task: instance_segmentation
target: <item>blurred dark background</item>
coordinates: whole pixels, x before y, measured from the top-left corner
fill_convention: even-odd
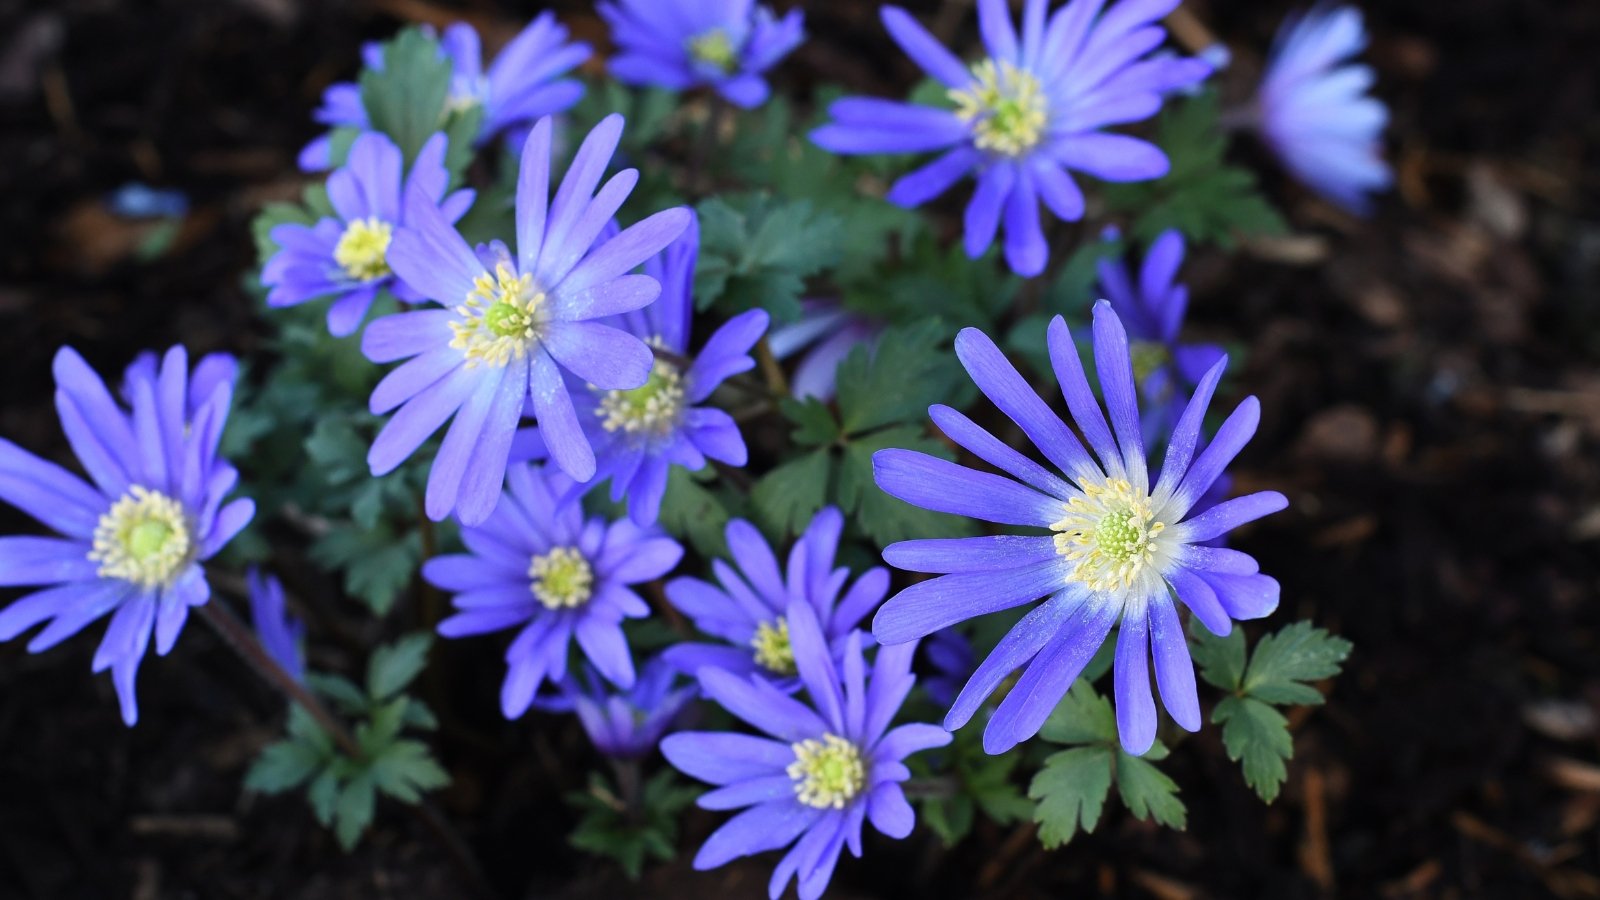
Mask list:
[[[1379,92],[1395,113],[1388,142],[1398,184],[1370,222],[1350,220],[1304,194],[1245,142],[1296,233],[1231,254],[1191,253],[1194,329],[1249,345],[1240,387],[1261,395],[1264,427],[1242,461],[1242,486],[1284,489],[1293,508],[1242,540],[1285,585],[1280,621],[1307,616],[1353,640],[1356,649],[1327,706],[1297,719],[1297,755],[1283,796],[1269,809],[1249,794],[1212,728],[1168,763],[1191,813],[1183,834],[1146,827],[1114,808],[1099,832],[1047,855],[1027,833],[983,829],[948,853],[925,830],[906,843],[870,840],[866,860],[843,862],[832,896],[1253,898],[1600,897],[1600,565],[1600,4],[1587,0],[1387,0],[1366,4]],[[0,0],[0,435],[40,453],[68,460],[51,404],[49,357],[64,342],[114,372],[141,349],[172,344],[252,354],[266,335],[241,282],[254,261],[247,224],[262,203],[298,196],[294,154],[317,131],[309,116],[325,84],[354,73],[359,43],[408,22],[471,18],[497,46],[545,4],[501,2],[254,0]],[[124,730],[107,679],[88,674],[95,639],[85,635],[41,658],[0,645],[0,898],[452,898],[468,896],[422,826],[392,810],[355,854],[342,854],[297,798],[240,799],[243,767],[277,728],[281,705],[200,625],[166,658],[141,671],[142,725]],[[694,875],[684,860],[631,885],[564,845],[573,818],[558,796],[575,785],[587,752],[571,723],[539,718],[507,727],[486,745],[447,737],[442,749],[457,782],[440,800],[505,897],[761,897],[770,860]],[[777,72],[777,87],[803,98],[822,80],[896,96],[916,80],[864,1],[809,0],[811,42]],[[1186,5],[1236,53],[1224,91],[1244,95],[1290,2],[1212,3]],[[176,226],[121,216],[108,198],[130,182],[182,192],[189,209]],[[905,3],[959,41],[971,41],[970,1]],[[603,47],[604,31],[587,2],[553,2],[575,33]],[[685,824],[685,848],[701,840],[716,817],[696,813]],[[4,509],[6,534],[28,526]]]

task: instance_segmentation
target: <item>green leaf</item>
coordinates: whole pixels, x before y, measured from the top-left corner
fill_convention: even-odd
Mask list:
[[[929,405],[948,400],[961,371],[939,324],[923,322],[916,325],[891,328],[883,332],[872,349],[859,345],[841,362],[837,371],[837,400],[840,411],[840,427],[845,434],[855,435],[893,424],[925,421]]]
[[[679,818],[701,791],[679,784],[671,769],[664,769],[644,784],[635,808],[630,810],[627,804],[599,774],[591,774],[587,791],[568,793],[566,802],[583,812],[578,826],[568,837],[573,847],[617,861],[630,879],[638,879],[647,857],[669,862],[674,856]]]
[[[1157,760],[1167,755],[1167,750],[1158,743],[1142,759],[1123,752],[1118,753],[1116,778],[1119,793],[1124,803],[1135,816],[1142,820],[1154,819],[1162,825],[1180,830],[1186,828],[1186,808],[1177,796],[1178,788],[1175,782],[1153,764],[1152,760]]]
[[[371,758],[379,755],[398,738],[405,721],[405,714],[410,702],[408,697],[400,696],[391,700],[380,703],[373,708],[369,720],[358,725],[355,736],[364,758]]]
[[[782,533],[790,534],[799,533],[826,502],[834,462],[826,450],[816,450],[774,469],[758,481],[752,489],[751,498],[754,509],[763,522]]]
[[[401,150],[408,167],[428,139],[439,130],[444,119],[452,74],[451,62],[441,53],[438,41],[418,28],[410,26],[382,46],[383,70],[364,70],[360,77],[361,99],[372,129],[387,134]]]
[[[309,786],[307,797],[317,821],[325,827],[331,826],[334,820],[335,809],[340,793],[341,780],[337,771],[333,766],[323,770]]]
[[[1190,622],[1190,650],[1194,663],[1199,667],[1201,676],[1206,682],[1226,691],[1234,692],[1240,690],[1246,666],[1246,642],[1242,628],[1235,625],[1227,637],[1216,637],[1195,618]]]
[[[1280,214],[1265,200],[1251,171],[1226,163],[1227,134],[1219,124],[1220,107],[1216,91],[1206,91],[1188,100],[1168,102],[1157,125],[1156,143],[1165,151],[1172,165],[1166,177],[1152,181],[1105,185],[1102,191],[1112,212],[1133,215],[1132,236],[1147,243],[1167,229],[1177,228],[1193,243],[1213,243],[1228,249],[1241,237],[1286,233],[1287,227]]]
[[[1286,761],[1293,756],[1293,743],[1286,718],[1269,704],[1249,697],[1230,696],[1222,700],[1213,712],[1211,722],[1223,725],[1222,737],[1227,754],[1232,761],[1242,761],[1246,781],[1266,803],[1275,801],[1287,776]]]
[[[327,760],[326,756],[311,744],[293,740],[285,740],[268,745],[252,764],[246,775],[244,785],[246,790],[269,794],[281,793],[300,786],[321,768]]]
[[[433,643],[432,635],[425,633],[414,633],[392,644],[378,648],[369,659],[367,675],[367,691],[374,700],[384,700],[398,693],[411,683],[426,665],[428,653]]]
[[[1104,743],[1114,745],[1118,740],[1117,725],[1112,705],[1108,699],[1099,695],[1086,680],[1080,678],[1052,712],[1039,732],[1041,738],[1055,743],[1068,744]]]
[[[410,584],[420,562],[420,539],[414,532],[398,537],[386,523],[377,528],[369,529],[352,526],[337,526],[317,540],[310,549],[310,557],[321,566],[344,573],[344,588],[350,594],[364,601],[380,617],[387,614],[402,591]]]
[[[351,681],[341,676],[311,672],[306,674],[306,683],[312,690],[334,702],[342,712],[352,716],[365,715],[370,705],[370,698]]]
[[[813,397],[807,397],[802,400],[787,397],[780,402],[780,410],[787,419],[796,426],[791,435],[796,444],[806,447],[818,447],[828,445],[838,440],[842,433],[828,405]]]
[[[427,745],[415,740],[399,740],[388,746],[371,764],[370,773],[378,790],[404,803],[413,804],[419,803],[424,793],[446,786],[450,781],[449,775],[434,759]]]
[[[754,308],[767,309],[776,325],[794,321],[801,315],[800,297],[805,287],[805,279],[832,264],[839,256],[839,218],[816,210],[808,200],[781,201],[764,194],[741,194],[711,198],[698,205],[702,244],[696,273],[695,292],[697,306],[703,310],[713,305],[730,314]]]
[[[1033,819],[1040,824],[1039,838],[1046,849],[1055,849],[1069,842],[1081,828],[1085,832],[1093,831],[1099,821],[1112,778],[1113,750],[1104,746],[1087,746],[1062,751],[1049,756],[1030,784],[1028,796],[1038,802]]]
[[[1263,638],[1256,645],[1242,683],[1242,693],[1259,700],[1276,704],[1318,705],[1324,702],[1322,694],[1314,687],[1305,683],[1333,677],[1339,673],[1352,648],[1350,641],[1332,635],[1306,621],[1299,621]]]
[[[359,775],[346,783],[340,792],[334,809],[335,825],[335,834],[342,848],[348,852],[354,847],[373,820],[376,796],[374,784],[368,775]]]
[[[731,514],[718,496],[698,482],[693,474],[675,465],[670,471],[667,488],[662,501],[659,518],[663,528],[676,537],[687,538],[702,555],[712,558],[722,555],[725,545],[724,531]]]

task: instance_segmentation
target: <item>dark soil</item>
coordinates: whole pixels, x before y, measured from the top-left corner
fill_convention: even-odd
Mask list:
[[[949,853],[924,831],[908,842],[869,840],[866,861],[846,860],[835,880],[836,897],[1600,897],[1600,565],[1600,36],[1600,4],[1578,0],[1395,0],[1367,4],[1380,92],[1395,111],[1390,145],[1400,184],[1369,223],[1342,218],[1269,170],[1267,177],[1298,234],[1232,255],[1198,254],[1189,267],[1195,330],[1249,344],[1248,366],[1237,382],[1262,397],[1264,426],[1240,466],[1241,483],[1288,492],[1292,510],[1240,539],[1285,586],[1280,621],[1306,616],[1354,640],[1356,650],[1326,705],[1297,720],[1297,755],[1283,796],[1269,809],[1253,798],[1209,729],[1171,760],[1191,816],[1185,833],[1148,828],[1115,810],[1099,833],[1047,854],[1028,833],[983,829]],[[139,349],[173,343],[252,354],[263,336],[239,280],[253,263],[247,223],[262,202],[296,195],[295,151],[316,131],[308,117],[323,85],[352,71],[359,41],[389,33],[400,20],[466,14],[503,39],[536,5],[480,0],[455,11],[421,0],[0,1],[0,434],[42,454],[68,458],[51,405],[49,356],[71,343],[104,371],[119,368]],[[240,799],[240,778],[253,753],[277,732],[281,704],[201,625],[141,673],[142,725],[122,727],[108,680],[88,674],[95,640],[84,636],[40,658],[0,645],[0,898],[456,898],[470,896],[426,826],[394,807],[355,854],[342,854],[298,798]],[[467,665],[478,651],[444,648],[452,704],[441,748],[457,782],[438,801],[504,897],[763,897],[768,859],[697,875],[682,861],[630,885],[564,843],[573,818],[559,795],[577,785],[589,753],[567,720],[498,721],[492,672]],[[813,39],[781,75],[798,92],[825,78],[877,93],[900,92],[914,81],[864,1],[808,0]],[[107,213],[105,195],[131,180],[184,190],[193,209],[170,251],[146,263],[135,253],[151,226]],[[1238,53],[1229,88],[1243,90],[1288,2],[1189,4]],[[587,2],[554,3],[581,35],[604,42]],[[685,821],[684,847],[698,843],[717,819],[697,812]],[[0,534],[29,527],[5,509]],[[952,27],[971,30],[955,0]],[[907,3],[934,17],[940,2]]]

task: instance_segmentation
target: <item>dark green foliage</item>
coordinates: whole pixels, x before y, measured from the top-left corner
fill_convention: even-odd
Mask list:
[[[1049,756],[1030,784],[1028,796],[1039,802],[1032,816],[1040,825],[1039,838],[1048,850],[1069,842],[1080,830],[1090,832],[1098,825],[1110,787],[1114,783],[1123,802],[1136,817],[1180,830],[1186,826],[1186,810],[1178,795],[1177,785],[1154,765],[1170,753],[1160,741],[1141,757],[1132,756],[1120,748],[1114,711],[1109,701],[1096,693],[1086,680],[1080,680],[1052,713],[1040,732],[1040,738],[1051,743],[1078,745]]]
[[[680,817],[701,792],[699,788],[682,785],[671,769],[664,769],[644,782],[639,795],[630,802],[599,773],[591,773],[587,791],[568,793],[567,802],[582,815],[579,823],[569,837],[570,843],[578,849],[614,860],[631,879],[638,879],[647,858],[667,862],[674,858]],[[636,778],[637,772],[630,772],[629,777]]]
[[[1191,628],[1191,651],[1205,681],[1230,693],[1214,709],[1210,721],[1223,726],[1222,737],[1230,759],[1242,762],[1246,782],[1269,804],[1275,800],[1287,775],[1286,762],[1293,757],[1293,742],[1286,719],[1275,706],[1322,704],[1323,696],[1310,682],[1337,676],[1353,645],[1302,620],[1261,638],[1248,660],[1243,632],[1237,627],[1225,638],[1217,638],[1197,625]]]
[[[801,315],[800,300],[807,278],[838,262],[841,246],[840,219],[834,214],[819,211],[809,200],[783,201],[759,192],[715,197],[699,204],[701,245],[695,284],[696,308],[703,310],[714,308],[728,314],[756,308],[767,309],[776,325],[793,321]]]
[[[379,793],[409,805],[419,803],[425,793],[447,785],[450,779],[424,742],[402,736],[407,728],[426,731],[437,727],[436,719],[424,704],[403,692],[421,671],[433,638],[419,633],[377,649],[370,660],[365,691],[339,676],[308,675],[307,684],[343,714],[357,721],[354,733],[360,756],[348,756],[314,718],[299,705],[290,705],[286,738],[265,747],[245,776],[246,789],[276,795],[307,785],[307,798],[319,823],[333,829],[342,846],[351,850],[371,823]]]

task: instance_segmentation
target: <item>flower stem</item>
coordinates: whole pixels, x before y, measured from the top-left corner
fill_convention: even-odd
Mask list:
[[[288,673],[263,647],[250,629],[221,600],[214,599],[199,607],[201,614],[219,635],[261,677],[307,711],[323,730],[328,733],[344,754],[359,761],[363,756],[360,746],[348,730],[315,695]]]

